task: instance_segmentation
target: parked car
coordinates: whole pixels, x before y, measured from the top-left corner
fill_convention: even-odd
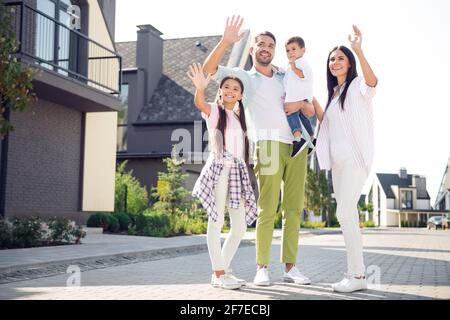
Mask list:
[[[427,225],[428,229],[442,229],[443,227],[443,221],[442,216],[435,216],[428,219]]]

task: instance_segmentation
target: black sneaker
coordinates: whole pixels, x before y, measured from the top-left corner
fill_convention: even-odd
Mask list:
[[[300,154],[308,145],[306,141],[302,137],[300,141],[294,141],[293,144],[293,150],[291,156],[292,157],[294,158]]]
[[[313,147],[309,147],[308,150],[308,156],[315,150],[316,144],[316,138],[314,138],[311,143],[315,146]]]

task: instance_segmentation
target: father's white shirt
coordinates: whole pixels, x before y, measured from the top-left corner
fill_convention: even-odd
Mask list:
[[[254,67],[248,71],[238,68],[231,68],[219,66],[217,71],[212,78],[219,82],[226,76],[234,76],[240,79],[243,83],[244,87],[243,102],[246,113],[247,125],[250,140],[255,143],[262,140],[271,140],[291,144],[294,139],[284,111],[284,88],[283,83],[284,73],[274,70],[273,77],[268,77],[258,72]]]

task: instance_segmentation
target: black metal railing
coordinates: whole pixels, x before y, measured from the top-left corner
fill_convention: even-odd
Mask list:
[[[18,44],[17,54],[22,57],[26,57],[40,66],[76,80],[104,92],[119,95],[121,86],[121,58],[118,54],[81,33],[72,29],[48,15],[36,9],[21,1],[5,3],[11,18],[11,26],[15,32]]]

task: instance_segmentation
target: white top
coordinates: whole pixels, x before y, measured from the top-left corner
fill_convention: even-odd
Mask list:
[[[330,119],[328,112],[330,107],[326,110],[324,116],[317,139],[316,152],[320,168],[330,170],[331,166],[330,143],[336,142],[331,136],[330,127],[330,123],[337,118],[340,125],[344,130],[346,138],[350,143],[352,156],[360,168],[364,168],[368,175],[373,161],[374,149],[374,135],[373,112],[372,99],[376,93],[376,89],[367,85],[363,77],[356,77],[349,86],[343,111],[339,104],[337,109],[339,117],[334,117]],[[341,94],[344,87],[341,88]]]
[[[285,101],[287,102],[291,102],[307,100],[312,102],[313,96],[313,74],[312,69],[309,63],[302,57],[296,60],[295,64],[298,69],[302,70],[304,78],[297,76],[289,64],[286,70],[284,80],[285,94],[286,92]]]
[[[227,117],[227,122],[225,132],[225,149],[237,158],[244,159],[245,141],[244,133],[241,127],[240,121],[235,113],[231,110],[225,109]],[[201,114],[203,119],[206,121],[207,127],[209,134],[209,138],[210,146],[214,146],[215,141],[213,140],[215,136],[214,131],[216,130],[219,118],[219,106],[215,103],[211,103],[211,111],[209,116],[202,112]]]
[[[247,71],[240,68],[231,68],[219,66],[217,71],[212,78],[219,82],[226,76],[236,76],[243,82],[244,86],[243,102],[246,113],[247,127],[249,134],[250,140],[255,143],[262,140],[271,140],[291,144],[294,139],[284,111],[284,92],[283,81],[284,73],[274,69],[273,77],[268,77],[258,72],[253,68]]]
[[[340,121],[339,108],[341,108],[339,101],[339,97],[335,97],[330,104],[327,111],[327,116],[329,121],[330,147],[330,159],[332,165],[341,161],[343,161],[349,157],[352,157],[351,150],[351,144],[345,133],[345,131]]]

